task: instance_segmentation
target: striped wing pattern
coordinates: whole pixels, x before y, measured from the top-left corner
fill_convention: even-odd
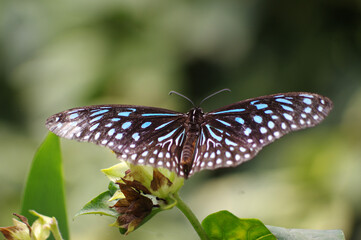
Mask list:
[[[191,109],[188,113],[181,113],[165,109],[151,107],[127,105],[102,105],[74,108],[51,116],[46,123],[49,130],[64,138],[90,142],[107,147],[116,153],[117,157],[132,162],[133,164],[150,165],[154,167],[163,167],[176,172],[181,176],[185,175],[180,166],[182,151],[188,135],[187,130],[191,124],[200,129],[189,176],[204,169],[214,169],[224,167],[234,167],[253,158],[263,147],[290,132],[314,126],[321,122],[329,113],[333,107],[330,99],[317,94],[302,92],[292,92],[264,96],[245,100],[229,105],[207,113],[198,108]],[[191,116],[196,112],[202,116]]]
[[[107,147],[114,151],[119,158],[130,161],[134,164],[144,164],[156,167],[164,167],[177,172],[179,171],[179,156],[182,149],[185,134],[183,124],[188,115],[165,109],[139,106],[125,105],[99,105],[97,106],[88,106],[80,108],[74,108],[54,115],[49,118],[46,124],[49,130],[62,137],[82,141],[90,142]]]
[[[204,123],[202,123],[202,129],[198,144],[197,151],[190,175],[203,169],[216,169],[214,168],[237,166],[243,162],[252,159],[263,147],[290,132],[314,126],[321,122],[329,113],[332,108],[332,102],[328,98],[315,94],[300,92],[292,92],[294,93],[275,94],[246,100],[232,104],[205,114]]]

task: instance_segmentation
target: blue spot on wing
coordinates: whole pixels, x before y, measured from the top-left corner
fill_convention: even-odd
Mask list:
[[[241,124],[244,124],[245,122],[243,118],[238,117],[234,119],[236,120],[234,121],[236,121]]]
[[[253,131],[249,128],[246,128],[244,132],[245,134],[245,135],[249,136],[249,134]]]
[[[281,105],[282,108],[288,111],[292,111],[294,110],[290,107],[285,105]]]
[[[122,128],[125,129],[129,128],[131,126],[131,122],[126,122],[122,124]]]
[[[263,109],[268,107],[268,105],[266,104],[257,104],[255,105],[258,110]]]
[[[134,133],[132,136],[132,137],[135,141],[139,140],[140,136],[139,137],[139,133]]]
[[[223,138],[217,135],[211,130],[210,125],[207,124],[206,126],[208,130],[208,131],[212,137],[218,141],[221,141],[222,139]]]
[[[157,116],[176,116],[179,114],[164,113],[142,113],[144,114],[140,114],[145,117],[150,116],[152,117]]]
[[[303,96],[311,98],[315,97],[314,96],[309,94],[301,94],[298,96]]]
[[[156,130],[160,129],[164,127],[173,122],[175,121],[173,120],[168,122],[167,122],[161,125],[154,129]]]
[[[302,101],[305,103],[309,105],[313,102],[310,100],[312,99],[306,98]]]
[[[218,128],[214,128],[221,133],[225,132],[224,131],[224,130]]]
[[[124,136],[123,135],[122,133],[119,133],[114,137],[119,140],[120,139]]]
[[[99,116],[98,116],[89,121],[89,123],[91,123],[99,120],[105,115],[101,115]]]
[[[89,130],[92,131],[96,129],[99,125],[99,123],[96,123],[96,124],[92,126]]]
[[[227,110],[210,113],[213,114],[218,114],[229,113],[233,113],[242,112],[246,110],[244,109],[229,109],[231,110]]]
[[[287,120],[291,120],[294,118],[292,116],[286,113],[283,113],[283,115]]]
[[[289,104],[294,104],[290,101],[282,98],[278,98],[274,100],[276,101]]]
[[[258,123],[261,123],[262,121],[262,117],[257,115],[253,117],[254,121]]]
[[[105,113],[109,111],[110,110],[105,109],[107,110],[100,110],[95,112],[90,115],[90,117]]]
[[[150,126],[151,124],[151,122],[146,122],[142,124],[141,127],[142,128],[146,128]]]
[[[177,128],[167,134],[162,136],[158,138],[159,143],[160,142],[167,138],[168,138],[173,135],[175,131],[179,129],[180,128]]]
[[[70,115],[69,118],[70,119],[74,119],[78,117],[80,115],[78,113],[74,113]]]
[[[230,141],[230,140],[226,138],[225,141],[226,144],[229,145],[237,146],[237,144],[232,141]]]
[[[231,124],[222,120],[218,119],[216,119],[217,121],[227,126],[231,126]]]
[[[266,114],[272,114],[274,112],[271,110],[267,110],[263,112]]]
[[[126,117],[130,115],[132,112],[120,112],[119,111],[118,116],[126,116]]]

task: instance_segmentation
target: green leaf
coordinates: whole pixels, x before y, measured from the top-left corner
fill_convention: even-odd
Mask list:
[[[241,219],[237,217],[231,213],[227,211],[222,211],[215,213],[208,216],[203,220],[202,225],[207,234],[210,239],[225,240],[262,240],[277,240],[276,238],[267,228],[262,222],[256,219]]]
[[[345,238],[344,233],[340,230],[322,230],[300,229],[289,229],[278,227],[271,226],[267,226],[270,231],[276,236],[278,240],[315,240],[313,239],[322,240],[344,240]]]
[[[109,207],[112,206],[116,203],[113,201],[109,202],[109,200],[112,196],[113,194],[109,191],[105,191],[94,198],[89,202],[85,204],[83,208],[76,213],[74,217],[77,217],[81,215],[90,214],[98,214],[105,215],[117,218],[119,214],[112,208]]]
[[[110,180],[108,187],[108,189],[111,195],[113,195],[118,189],[119,191],[119,186],[113,182],[111,181]]]
[[[21,214],[28,218],[29,222],[35,221],[36,217],[29,213],[29,210],[34,210],[37,212],[50,217],[54,217],[57,219],[61,233],[64,239],[69,239],[69,235],[67,221],[67,217],[65,205],[62,162],[60,151],[59,139],[54,133],[49,133],[45,140],[39,148],[34,157],[28,177],[22,200]]]

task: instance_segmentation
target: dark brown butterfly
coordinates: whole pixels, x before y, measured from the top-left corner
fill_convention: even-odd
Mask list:
[[[327,116],[332,108],[332,103],[330,99],[317,94],[302,92],[291,92],[264,96],[245,100],[206,113],[199,107],[194,107],[187,113],[182,113],[170,110],[152,107],[125,105],[102,105],[74,108],[54,115],[47,119],[46,125],[50,131],[64,138],[90,142],[107,147],[114,151],[119,158],[129,161],[134,164],[148,165],[166,168],[186,178],[203,169],[214,169],[224,167],[233,167],[251,159],[265,146],[277,139],[290,132],[317,125]]]

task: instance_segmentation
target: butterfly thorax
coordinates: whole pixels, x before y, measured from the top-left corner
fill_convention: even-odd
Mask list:
[[[182,166],[180,166],[186,178],[188,176],[190,171],[192,168],[195,152],[196,146],[197,148],[197,143],[201,130],[201,124],[203,121],[203,116],[204,114],[201,108],[194,108],[189,111],[187,120],[184,124],[185,130],[185,136],[186,136],[181,154],[180,159],[181,159],[180,164]]]

